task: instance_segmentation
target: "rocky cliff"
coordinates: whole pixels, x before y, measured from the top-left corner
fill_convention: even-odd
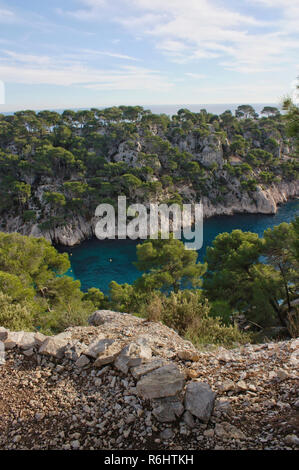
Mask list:
[[[46,337],[38,333],[11,332],[0,327],[0,449],[120,449],[168,449],[172,450],[233,449],[293,449],[299,446],[298,427],[298,380],[299,344],[298,340],[258,345],[248,345],[232,350],[210,347],[200,352],[167,327],[129,315],[106,311],[98,311],[90,319],[90,326],[70,328],[56,337]]]
[[[238,213],[249,213],[272,214],[276,213],[279,205],[286,202],[289,199],[295,198],[299,196],[299,182],[284,182],[277,184],[272,184],[269,188],[265,189],[259,186],[257,191],[253,193],[251,197],[246,193],[233,196],[232,195],[228,195],[224,204],[223,203],[215,204],[206,197],[203,197],[204,213],[205,217],[209,217],[217,215],[232,215]]]
[[[62,115],[27,111],[8,117],[0,116],[0,230],[10,232],[16,231],[25,235],[42,236],[58,244],[73,246],[94,235],[96,207],[102,202],[117,205],[118,195],[127,195],[128,204],[141,203],[148,207],[150,203],[183,204],[203,202],[205,217],[238,213],[255,213],[274,214],[278,205],[299,195],[298,164],[294,140],[288,136],[285,119],[278,111],[267,117],[259,117],[253,112],[247,117],[234,116],[228,111],[219,116],[210,114],[203,110],[199,113],[181,110],[171,118],[164,115],[155,115],[138,107],[122,107],[111,109],[74,112],[65,111]]]
[[[227,194],[223,202],[217,203],[206,196],[202,197],[204,218],[220,215],[232,215],[240,213],[257,214],[276,214],[279,205],[284,203],[299,196],[299,182],[283,182],[278,184],[272,184],[267,190],[260,187],[251,195],[236,190]],[[87,239],[92,238],[95,234],[95,227],[98,220],[96,217],[87,219],[79,215],[65,221],[67,222],[63,225],[54,227],[43,231],[37,223],[24,223],[21,216],[5,218],[5,223],[1,230],[10,233],[15,232],[36,237],[44,237],[48,240],[56,244],[67,246],[74,246]],[[189,193],[189,202],[197,202],[192,200],[192,194]]]

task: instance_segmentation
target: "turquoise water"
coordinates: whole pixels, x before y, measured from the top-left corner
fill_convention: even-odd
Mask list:
[[[136,269],[132,263],[136,260],[136,246],[139,242],[128,240],[114,240],[100,241],[95,238],[84,242],[80,245],[72,248],[60,247],[59,251],[69,253],[72,266],[72,270],[68,274],[81,281],[82,289],[85,291],[92,287],[97,287],[107,294],[109,289],[109,283],[113,280],[120,284],[125,283],[131,284],[140,276],[140,272]],[[235,229],[254,232],[262,236],[265,229],[278,225],[283,222],[290,222],[297,215],[299,215],[299,201],[295,200],[282,205],[279,209],[276,215],[259,215],[243,214],[231,216],[219,216],[208,219],[204,221],[204,243],[203,247],[199,252],[199,260],[203,261],[204,256],[207,246],[209,246],[217,235],[224,232],[230,232]]]

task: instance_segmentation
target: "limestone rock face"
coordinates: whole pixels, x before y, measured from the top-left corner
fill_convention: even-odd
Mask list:
[[[56,337],[50,337],[46,339],[42,345],[39,350],[39,354],[40,354],[48,356],[52,356],[59,359],[63,357],[64,353],[65,350],[68,343],[66,340],[60,339]]]
[[[203,144],[203,149],[200,155],[199,159],[202,164],[208,167],[216,163],[220,166],[222,166],[224,162],[223,159],[223,150],[221,140],[214,135],[210,135],[204,139]]]
[[[140,166],[136,163],[138,162],[138,157],[139,153],[142,149],[141,143],[137,140],[134,144],[134,146],[130,147],[127,142],[121,143],[118,148],[118,152],[113,156],[113,160],[116,162],[123,162],[134,168],[135,167]]]
[[[198,418],[202,421],[206,423],[209,421],[213,410],[216,395],[211,389],[209,385],[205,383],[197,382],[192,382],[187,385],[185,396],[185,407],[190,413]]]
[[[137,391],[140,396],[145,399],[150,399],[168,397],[172,397],[181,392],[184,386],[185,382],[185,378],[178,368],[174,364],[170,364],[160,368],[144,376],[137,384]]]
[[[181,151],[186,151],[194,154],[194,159],[202,163],[204,166],[209,167],[215,163],[217,163],[221,168],[224,162],[223,157],[223,149],[221,139],[217,135],[213,134],[203,138],[199,138],[192,134],[189,134],[188,136],[178,142],[178,145]]]
[[[71,221],[66,225],[62,227],[58,227],[42,234],[45,238],[49,239],[58,244],[69,246],[74,246],[78,244],[84,240],[89,238],[93,236],[94,232],[94,225],[93,221],[86,221],[82,216],[77,216],[75,220]]]
[[[276,214],[279,204],[285,203],[288,199],[297,197],[299,193],[299,183],[296,181],[275,183],[265,189],[258,187],[257,191],[250,194],[241,190],[239,181],[235,180],[230,182],[229,191],[220,202],[216,202],[219,192],[211,187],[211,193],[207,196],[202,196],[204,218],[208,218],[218,215],[232,215],[238,213],[244,213],[253,214],[257,213],[268,214]],[[21,217],[17,217],[10,215],[5,220],[5,227],[3,231],[10,233],[16,232],[35,237],[43,237],[55,243],[66,246],[74,246],[80,244],[81,242],[94,236],[95,232],[95,227],[98,220],[95,216],[92,220],[86,220],[81,216],[71,219],[67,225],[42,232],[37,224],[24,223]],[[222,170],[223,159],[221,150],[216,150],[206,145],[204,152],[194,155],[194,159],[199,161],[208,167],[216,162],[221,170],[217,172],[222,178],[226,174]],[[189,187],[188,194],[184,194],[184,188],[178,187],[178,192],[191,203],[195,201],[195,195]]]

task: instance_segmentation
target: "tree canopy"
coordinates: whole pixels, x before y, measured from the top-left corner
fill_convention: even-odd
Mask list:
[[[298,218],[291,224],[284,223],[272,229],[266,230],[263,238],[259,238],[256,234],[234,230],[231,234],[225,233],[219,235],[207,250],[206,259],[208,270],[204,280],[204,290],[211,301],[221,301],[227,303],[233,312],[244,313],[249,320],[256,322],[262,326],[272,325],[276,323],[289,327],[289,319],[292,309],[291,302],[298,296],[298,254],[297,250],[298,240]]]
[[[175,239],[172,237],[168,240],[159,239],[146,241],[142,244],[137,246],[137,256],[138,260],[136,265],[139,270],[146,273],[137,281],[136,286],[148,290],[161,289],[165,290],[171,288],[176,292],[188,285],[200,287],[201,281],[201,277],[204,273],[206,268],[205,266],[197,262],[198,255],[196,251],[187,250],[182,241]]]
[[[53,333],[64,330],[67,326],[84,325],[89,314],[101,305],[101,301],[104,301],[104,295],[96,289],[84,295],[80,288],[80,283],[65,275],[71,266],[67,254],[59,254],[49,242],[42,238],[27,237],[17,234],[8,234],[0,233],[0,307],[0,325],[13,329],[40,330],[49,333]]]

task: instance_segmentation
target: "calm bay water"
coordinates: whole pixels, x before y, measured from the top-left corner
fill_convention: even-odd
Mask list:
[[[136,269],[132,263],[136,260],[136,246],[139,242],[128,240],[114,240],[100,241],[95,238],[84,242],[80,245],[72,248],[60,247],[58,251],[67,252],[70,256],[72,267],[69,273],[72,277],[81,281],[82,289],[85,291],[92,287],[97,287],[107,294],[109,289],[109,283],[113,280],[120,284],[127,283],[131,284],[142,274]],[[299,215],[299,201],[295,200],[287,203],[281,206],[276,215],[244,214],[229,216],[219,216],[208,219],[204,221],[204,246],[199,252],[199,260],[203,261],[207,246],[210,246],[217,235],[224,232],[230,232],[235,229],[254,232],[261,236],[266,229],[284,222],[289,222],[294,219],[295,215]]]

